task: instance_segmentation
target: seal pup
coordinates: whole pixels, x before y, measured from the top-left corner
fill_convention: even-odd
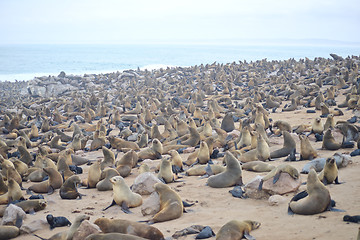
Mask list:
[[[273,178],[273,184],[275,184],[278,180],[280,176],[281,173],[285,172],[289,174],[293,179],[298,179],[300,175],[297,169],[292,166],[288,164],[284,163],[271,170],[267,175],[262,178],[259,184],[258,190],[262,190],[262,188],[263,182],[269,179]]]
[[[46,217],[46,219],[49,225],[50,225],[50,229],[53,229],[57,227],[68,226],[72,225],[71,224],[71,222],[65,217],[59,216],[61,217],[55,217],[51,214],[48,214]]]
[[[57,233],[48,239],[51,240],[64,240],[73,239],[73,237],[75,233],[79,227],[81,223],[85,220],[89,220],[90,218],[90,216],[86,215],[80,215],[76,217],[74,221],[71,225],[69,229],[69,230]],[[32,234],[35,236],[41,239],[45,240],[45,239],[35,234]]]
[[[308,175],[307,182],[307,190],[303,192],[298,194],[290,201],[288,210],[290,214],[293,213],[304,215],[311,215],[323,212],[330,206],[331,200],[329,191],[319,179],[314,169],[311,169]]]
[[[132,212],[128,209],[132,207],[137,207],[141,205],[142,203],[142,199],[141,195],[138,194],[131,191],[130,189],[126,184],[124,180],[121,176],[115,176],[110,179],[110,181],[113,185],[113,202],[107,207],[103,209],[103,211],[107,210],[109,208],[114,205],[119,205],[124,213],[130,213]]]
[[[158,240],[162,240],[165,238],[164,237],[160,230],[155,227],[142,223],[127,220],[121,219],[111,219],[103,217],[99,217],[101,218],[96,219],[94,223],[94,224],[98,225],[103,233],[116,233],[129,234],[147,239]]]
[[[251,231],[259,228],[261,224],[258,222],[249,220],[243,221],[233,220],[228,222],[220,228],[219,232],[216,235],[216,240],[239,240],[243,238],[244,237],[247,239],[255,239],[249,234],[250,232]]]
[[[60,188],[60,191],[59,191],[61,199],[75,199],[79,197],[80,200],[84,195],[79,193],[77,189],[77,185],[81,183],[81,180],[79,176],[77,175],[73,175],[66,180]]]
[[[294,148],[296,149],[296,144],[290,133],[287,131],[282,131],[282,133],[284,140],[283,147],[270,153],[270,157],[271,159],[275,158],[279,158],[284,157],[289,155]]]
[[[318,155],[316,151],[312,146],[310,142],[308,137],[304,135],[299,135],[300,143],[300,160],[311,160],[315,159]]]
[[[337,183],[335,184],[340,184],[338,181],[338,170],[337,165],[334,158],[332,156],[331,158],[327,158],[325,165],[323,169],[318,175],[320,181],[325,185],[330,184],[333,182]]]
[[[215,188],[222,188],[237,185],[243,186],[242,177],[242,172],[241,167],[239,161],[235,158],[231,152],[227,151],[225,154],[224,160],[226,163],[226,170],[223,172],[213,176],[209,177],[208,181],[207,182],[208,186]]]
[[[182,216],[184,209],[183,203],[179,195],[167,185],[163,183],[156,183],[154,186],[155,191],[159,194],[160,200],[160,209],[158,213],[156,213],[148,223],[150,224],[158,222],[162,222],[171,220],[179,218]]]

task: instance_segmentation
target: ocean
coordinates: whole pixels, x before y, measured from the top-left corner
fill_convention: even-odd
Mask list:
[[[69,44],[63,45],[40,44],[32,45],[17,45],[0,45],[0,81],[30,80],[36,77],[52,75],[57,76],[62,70],[67,74],[81,75],[85,73],[106,73],[131,69],[153,69],[163,67],[181,66],[183,67],[203,64],[220,63],[228,63],[242,61],[251,61],[260,60],[265,58],[269,60],[285,60],[291,58],[300,59],[306,57],[310,59],[317,57],[331,58],[329,53],[335,53],[343,57],[350,55],[360,55],[360,46],[332,46],[328,45],[324,46],[300,45],[283,46],[279,45],[228,45],[210,44],[204,45],[196,44],[192,45],[158,44],[147,44],[91,45],[87,44],[83,45],[73,45]]]

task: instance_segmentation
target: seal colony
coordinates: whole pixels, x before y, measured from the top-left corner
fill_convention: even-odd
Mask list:
[[[332,157],[336,152],[349,154],[358,148],[360,138],[358,121],[360,98],[359,56],[343,58],[334,54],[331,58],[323,58],[277,61],[234,62],[227,64],[202,64],[197,66],[169,68],[150,71],[130,70],[106,74],[66,75],[63,71],[59,76],[39,77],[27,82],[0,83],[0,151],[1,177],[0,182],[1,216],[3,216],[7,203],[17,201],[16,205],[28,213],[37,212],[22,219],[23,228],[35,220],[46,220],[46,215],[63,216],[73,223],[79,217],[99,225],[104,234],[89,236],[89,239],[110,239],[116,235],[129,239],[145,238],[151,231],[135,222],[144,221],[151,223],[160,239],[195,224],[209,225],[217,235],[211,239],[229,239],[224,232],[229,227],[237,237],[251,237],[264,238],[284,239],[294,234],[303,239],[349,238],[358,225],[344,224],[340,230],[331,227],[341,223],[344,215],[359,215],[359,192],[349,189],[359,189],[360,180],[349,176],[359,176],[359,156],[350,157],[353,164],[345,168],[337,167]],[[329,159],[325,169],[319,169],[318,174],[311,169],[307,185],[294,192],[282,196],[287,203],[268,207],[266,200],[240,199],[234,198],[227,192],[235,186],[240,189],[258,175],[277,184],[281,172],[306,182],[307,175],[298,173],[309,160],[321,158]],[[135,177],[149,171],[160,183],[156,183],[154,190],[160,195],[160,208],[149,216],[143,215],[143,206],[149,197],[132,192]],[[40,228],[33,233],[46,239],[56,235],[73,235],[81,223],[66,227],[60,227],[51,232],[48,227]],[[117,221],[129,221],[129,225],[144,230],[138,236],[121,236],[131,234],[130,230],[104,231]],[[33,235],[24,233],[17,225],[0,230],[8,238],[20,235],[17,239],[34,239]],[[318,194],[326,197],[326,204],[310,210],[306,202]],[[348,213],[325,211],[331,203],[329,195],[336,205]],[[37,193],[43,193],[44,199],[33,200]],[[295,196],[306,188],[308,196]],[[316,231],[297,231],[315,226]],[[296,215],[286,215],[289,206]],[[256,185],[254,190],[261,191],[261,186]],[[317,186],[321,186],[321,193],[317,192]],[[111,219],[109,223],[99,219]],[[190,235],[182,239],[192,239]],[[115,224],[114,229],[121,229]]]

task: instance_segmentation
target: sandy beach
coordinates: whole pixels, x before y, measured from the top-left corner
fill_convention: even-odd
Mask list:
[[[282,112],[283,108],[291,103],[291,94],[284,96],[275,91],[281,87],[292,90],[299,100],[308,99],[312,91],[300,91],[301,87],[314,85],[320,81],[326,82],[325,77],[331,76],[336,79],[326,85],[322,85],[319,89],[326,97],[331,85],[335,88],[335,101],[337,105],[345,100],[347,94],[355,85],[359,72],[355,65],[360,63],[358,58],[350,60],[354,65],[346,70],[351,74],[356,74],[353,79],[345,80],[349,88],[341,88],[336,80],[344,77],[346,60],[321,59],[315,63],[309,60],[308,64],[301,62],[256,62],[250,68],[248,64],[233,65],[229,64],[187,69],[179,68],[138,72],[135,78],[119,74],[101,75],[73,80],[62,80],[67,84],[73,85],[73,89],[55,97],[48,95],[41,90],[41,82],[45,83],[49,79],[38,79],[28,86],[32,91],[32,95],[23,95],[20,103],[25,101],[34,111],[39,111],[43,107],[47,107],[53,102],[63,100],[62,104],[57,104],[57,109],[64,118],[61,126],[69,126],[75,115],[84,114],[84,107],[75,114],[64,111],[64,106],[69,106],[75,98],[84,99],[95,95],[99,101],[91,107],[97,112],[99,102],[103,102],[107,109],[106,116],[101,118],[107,127],[113,128],[109,135],[119,137],[120,130],[113,124],[108,124],[109,114],[119,108],[121,116],[126,115],[123,111],[123,103],[130,99],[136,102],[137,96],[143,96],[147,105],[142,106],[142,112],[152,104],[154,98],[167,101],[153,113],[158,116],[164,113],[159,110],[168,105],[173,97],[183,97],[189,101],[181,104],[187,107],[193,100],[192,96],[200,90],[205,96],[202,109],[204,117],[208,110],[207,102],[211,99],[217,99],[220,104],[225,103],[229,106],[245,105],[246,98],[256,101],[254,96],[264,94],[257,103],[265,104],[266,96],[272,94],[282,99],[281,105],[273,113],[271,109],[267,109],[272,122],[279,120],[286,121],[293,127],[303,124],[310,127],[315,118],[321,115],[320,109],[313,113],[306,113],[310,109],[314,111],[315,107],[305,107],[300,103],[294,111]],[[153,224],[169,239],[177,231],[193,225],[210,226],[216,234],[223,225],[231,220],[253,220],[261,223],[260,228],[250,232],[257,239],[356,239],[359,225],[355,223],[347,223],[342,220],[344,215],[360,215],[360,156],[353,156],[349,165],[339,170],[339,180],[342,184],[331,184],[326,186],[330,193],[332,199],[336,201],[336,207],[346,212],[334,212],[328,211],[312,215],[288,215],[287,211],[290,200],[297,192],[284,194],[284,201],[275,206],[270,206],[267,199],[243,199],[235,198],[228,192],[234,187],[222,188],[212,188],[206,185],[207,179],[179,174],[181,181],[167,184],[180,195],[182,199],[195,205],[186,208],[187,212],[177,219]],[[105,211],[101,210],[112,202],[112,191],[101,192],[94,189],[86,189],[84,187],[77,190],[84,195],[82,199],[70,200],[61,199],[58,188],[52,195],[44,194],[48,206],[34,215],[27,214],[22,225],[26,225],[36,220],[46,221],[46,215],[65,216],[72,222],[78,214],[86,214],[90,216],[90,223],[101,217],[125,219],[135,221],[149,220],[152,216],[142,216],[141,207],[131,208],[132,214],[125,214],[119,206],[114,206]],[[336,153],[349,154],[357,148],[356,141],[354,148],[344,148],[334,151],[321,149],[323,142],[315,142],[315,137],[311,135],[309,140],[321,159],[329,157]],[[94,151],[77,150],[75,154],[83,157],[93,162],[103,158],[102,149]],[[69,227],[60,227],[50,231],[48,224],[43,224],[35,233],[44,238],[49,238],[55,233],[67,230]],[[270,152],[282,148],[283,138],[270,133],[268,128]],[[358,105],[354,109],[342,108],[343,116],[334,116],[335,122],[348,120],[358,113]],[[258,175],[264,176],[268,173],[258,173],[242,170],[242,176],[245,184]],[[131,170],[131,174],[124,179],[130,187],[139,173],[137,166]],[[3,102],[1,112],[2,118],[7,109],[18,111],[25,107],[18,103],[10,108]],[[288,162],[300,172],[303,167],[309,160]],[[82,165],[83,173],[79,175],[81,179],[87,180],[89,165]],[[286,156],[267,163],[276,166],[284,163]],[[31,234],[23,234],[14,239],[39,239]],[[296,133],[292,133],[298,154],[300,149],[300,142]],[[152,172],[160,163],[160,159],[151,161],[149,165]],[[342,136],[339,131],[334,131],[335,141],[342,142]],[[82,129],[88,128],[90,124],[77,121],[78,126]],[[63,132],[72,137],[72,127],[65,127]],[[177,239],[194,239],[196,235],[188,235]],[[184,162],[191,153],[181,153]],[[248,115],[242,114],[241,121],[251,117],[251,113]],[[225,110],[235,112],[242,109],[236,107]],[[216,158],[214,164],[222,164],[222,158]],[[301,181],[306,183],[307,175],[301,174]],[[23,187],[27,188],[34,183],[23,182]],[[222,102],[222,97],[231,99],[231,103]],[[231,95],[223,92],[228,86],[231,90]],[[123,156],[124,152],[118,152],[117,161]],[[28,150],[34,154],[37,150],[37,146]],[[209,86],[213,86],[210,94],[205,93]],[[239,130],[240,123],[235,121],[235,129]],[[7,134],[3,133],[0,138],[4,141]],[[165,126],[159,125],[159,129],[162,133]],[[182,86],[183,94],[179,94],[179,86]],[[338,72],[332,73],[332,68],[337,68]],[[93,120],[91,124],[95,126],[98,120]],[[82,81],[86,82],[87,87],[83,88]],[[233,99],[237,91],[239,99]],[[298,191],[306,189],[303,184]],[[181,111],[177,105],[173,110]],[[217,134],[213,130],[213,137],[217,138]],[[224,114],[218,119],[220,124]],[[243,85],[236,85],[240,82],[247,83]],[[278,72],[277,77],[270,74]],[[23,190],[25,198],[29,196]],[[42,98],[50,101],[41,102]],[[142,196],[144,201],[149,196]],[[154,118],[151,123],[157,124]],[[329,107],[332,111],[336,106]],[[327,118],[322,118],[323,124]],[[14,147],[9,152],[15,152]],[[62,82],[55,78],[55,82]]]

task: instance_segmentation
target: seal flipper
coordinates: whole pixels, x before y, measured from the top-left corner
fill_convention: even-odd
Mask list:
[[[335,184],[341,184],[338,180],[338,175],[335,180]]]
[[[250,235],[248,231],[245,231],[243,235],[247,240],[257,240],[252,236]]]
[[[295,214],[290,207],[290,204],[288,207],[288,215],[294,215]]]
[[[21,215],[20,217],[18,212],[16,218],[15,226],[19,228],[22,226],[23,220],[22,216]]]
[[[127,214],[131,214],[132,213],[129,208],[126,202],[124,200],[121,205],[121,210],[125,213]]]
[[[259,191],[262,190],[263,182],[263,180],[261,178],[258,188]]]
[[[273,180],[273,184],[275,184],[279,179],[281,172],[282,171],[279,171],[274,175]]]
[[[54,193],[54,188],[51,186],[49,186],[48,189],[48,195],[50,195]]]
[[[42,240],[47,240],[49,239],[43,238],[41,237],[33,233],[32,232],[33,236],[34,236]]]
[[[201,230],[201,232],[194,238],[197,239],[202,239],[209,238],[215,236],[215,234],[212,229],[208,226],[207,226],[205,227]]]
[[[209,176],[215,175],[214,174],[211,168],[210,164],[206,164],[208,165],[205,167],[206,174]]]
[[[185,202],[187,201],[182,201],[184,207],[190,207],[194,205],[196,203],[190,203],[192,204]]]
[[[103,211],[104,211],[113,206],[114,205],[116,205],[116,203],[114,199],[111,204],[107,207],[102,210]]]
[[[290,202],[293,201],[297,201],[301,199],[306,197],[307,195],[308,197],[308,193],[305,191],[303,191],[299,193],[294,196],[290,201]]]

